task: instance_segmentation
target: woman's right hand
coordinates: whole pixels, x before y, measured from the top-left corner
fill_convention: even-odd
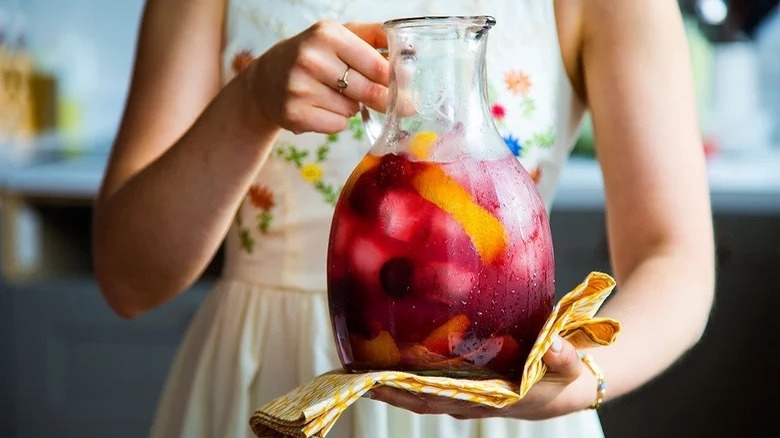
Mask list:
[[[345,26],[331,21],[320,21],[296,36],[279,42],[258,58],[242,73],[246,82],[251,111],[249,123],[255,123],[258,117],[279,127],[297,134],[305,132],[338,133],[347,128],[348,118],[359,111],[359,101],[378,111],[385,111],[387,103],[389,72],[388,62],[375,48],[386,47],[386,39],[380,24],[349,24]],[[337,84],[348,68],[347,86],[341,93]]]

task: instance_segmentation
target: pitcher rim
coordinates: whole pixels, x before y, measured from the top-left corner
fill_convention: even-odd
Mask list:
[[[382,24],[383,28],[398,28],[413,27],[431,24],[477,25],[487,29],[492,28],[496,23],[495,17],[488,15],[465,15],[461,16],[455,15],[450,16],[419,16],[393,19],[386,21]]]

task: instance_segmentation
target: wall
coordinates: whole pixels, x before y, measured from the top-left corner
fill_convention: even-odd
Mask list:
[[[36,60],[41,68],[56,75],[66,104],[65,118],[77,117],[80,132],[88,143],[97,142],[99,147],[107,147],[116,130],[121,113],[130,77],[138,26],[144,0],[23,0],[19,2],[28,27],[27,38]]]

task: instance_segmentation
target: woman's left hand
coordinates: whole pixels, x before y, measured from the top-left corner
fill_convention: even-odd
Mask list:
[[[580,359],[576,350],[572,344],[558,337],[543,358],[548,367],[548,371],[543,378],[533,386],[522,400],[503,408],[494,408],[470,402],[432,395],[414,393],[401,389],[383,386],[372,389],[367,397],[420,414],[447,414],[458,419],[471,419],[495,417],[503,417],[533,420],[537,420],[555,417],[583,409],[595,399],[596,389],[596,378],[587,369]]]

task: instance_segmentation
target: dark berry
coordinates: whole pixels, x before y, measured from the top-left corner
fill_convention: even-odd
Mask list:
[[[348,201],[350,206],[355,213],[364,218],[370,219],[376,216],[379,204],[384,190],[380,189],[377,184],[377,170],[374,169],[360,176],[349,195]]]
[[[381,284],[386,294],[395,298],[402,298],[408,295],[412,290],[412,280],[414,272],[414,266],[410,259],[398,257],[400,258],[394,258],[386,262],[382,267],[380,271],[380,278]]]
[[[399,188],[408,186],[414,173],[414,164],[407,159],[395,154],[388,154],[382,157],[377,169],[377,183],[382,189]]]

